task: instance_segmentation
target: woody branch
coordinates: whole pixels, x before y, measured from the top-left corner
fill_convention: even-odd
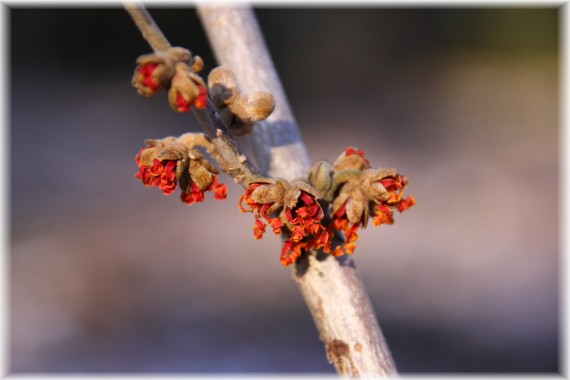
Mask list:
[[[357,227],[365,228],[370,212],[374,213],[373,225],[393,223],[391,207],[401,212],[415,203],[412,197],[403,200],[401,191],[407,184],[406,178],[389,169],[373,170],[361,151],[350,148],[337,159],[332,167],[325,163],[314,165],[307,181],[290,185],[288,181],[308,175],[309,167],[306,152],[295,121],[268,53],[252,10],[246,7],[198,6],[198,12],[219,62],[235,74],[236,86],[249,91],[268,90],[275,100],[275,111],[265,120],[243,117],[231,126],[233,134],[250,132],[252,121],[259,121],[248,138],[262,174],[281,179],[262,179],[245,158],[223,122],[224,100],[216,97],[214,87],[208,86],[218,111],[203,91],[191,109],[208,136],[207,142],[186,141],[187,147],[202,146],[218,161],[219,167],[248,190],[242,197],[246,209],[256,213],[256,239],[264,233],[263,219],[279,234],[281,230],[287,231],[289,239],[281,252],[284,265],[297,261],[293,277],[298,285],[317,326],[329,360],[340,374],[352,377],[371,376],[395,376],[397,372],[364,287],[351,258],[345,255],[339,258],[320,254],[313,248],[320,248],[334,256],[353,252]],[[155,52],[169,51],[170,45],[144,9],[134,5],[126,5],[127,10]],[[188,160],[207,174],[208,180],[200,189],[213,189],[217,200],[223,192],[211,178],[215,170],[190,150],[190,154],[179,161]],[[151,142],[149,146],[160,158],[180,156],[175,146],[164,139]],[[333,213],[326,228],[321,225],[323,212],[315,200],[318,196],[325,206],[331,204]],[[333,249],[331,243],[341,230],[347,241]],[[187,59],[187,75],[194,79],[192,71],[201,62]],[[185,104],[179,95],[171,101],[175,108]],[[260,104],[267,106],[267,97],[259,92]],[[166,154],[162,148],[166,142],[173,147]],[[280,214],[277,218],[269,215],[279,210]],[[288,258],[283,256],[288,243]],[[194,80],[199,86],[202,82],[200,78]],[[142,150],[138,161],[145,158]],[[303,240],[307,234],[314,237]],[[171,87],[176,88],[173,78]]]

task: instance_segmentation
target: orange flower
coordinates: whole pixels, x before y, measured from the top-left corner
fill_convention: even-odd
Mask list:
[[[204,194],[204,190],[202,190],[197,186],[195,182],[192,182],[186,191],[181,192],[180,200],[188,205],[192,205],[199,202],[203,202],[205,198]]]
[[[294,208],[286,207],[284,213],[288,224],[292,227],[292,231],[296,239],[300,240],[306,235],[312,235],[317,234],[325,229],[320,223],[320,222],[324,215],[323,211],[316,200],[313,196],[301,190],[297,203]]]
[[[208,95],[206,91],[206,87],[197,84],[198,88],[198,95],[196,98],[189,100],[185,99],[181,92],[176,92],[176,110],[179,112],[186,112],[190,111],[190,107],[193,106],[202,111],[206,106],[208,102]]]
[[[222,200],[226,199],[227,195],[227,188],[225,184],[222,184],[218,183],[217,176],[213,176],[212,182],[208,188],[208,190],[213,192],[214,194],[214,198],[218,200]]]
[[[334,235],[335,230],[343,232],[345,240],[343,244],[336,247],[331,251],[330,245],[325,248],[325,251],[335,256],[339,256],[344,253],[348,254],[352,254],[357,246],[353,243],[358,240],[357,230],[361,227],[361,222],[351,224],[347,217],[346,208],[347,201],[332,215],[332,220],[327,229],[330,235]]]
[[[217,176],[212,174],[212,181],[209,186],[204,189],[200,189],[196,182],[192,181],[189,186],[187,190],[182,192],[181,197],[181,201],[188,205],[192,205],[196,203],[203,202],[205,198],[205,192],[210,191],[214,193],[214,199],[219,200],[226,199],[227,191],[226,185],[218,183]]]
[[[255,212],[255,214],[254,239],[260,239],[265,231],[265,225],[263,219],[270,225],[276,235],[281,234],[281,228],[284,224],[277,218],[271,217],[270,214],[278,209],[282,204],[281,200],[276,199],[276,189],[282,185],[274,181],[252,182],[240,198],[238,205],[242,212]]]
[[[182,190],[180,197],[181,201],[189,205],[204,201],[206,191],[214,192],[214,199],[223,200],[227,195],[226,185],[219,183],[216,174],[219,172],[206,161],[201,158],[188,161],[188,155],[173,143],[164,144],[163,142],[151,141],[147,147],[143,147],[134,158],[140,170],[134,175],[146,186],[154,186],[159,188],[164,194],[169,195],[175,191],[178,181]]]
[[[396,176],[383,179],[378,182],[388,191],[389,195],[388,199],[376,205],[374,209],[374,217],[372,223],[374,226],[378,226],[382,224],[394,224],[393,211],[389,208],[396,208],[400,213],[408,209],[416,203],[413,196],[408,196],[407,198],[403,198],[403,189],[407,186],[408,182],[407,178],[399,174],[394,175]]]
[[[321,223],[324,214],[314,195],[310,194],[311,187],[305,184],[296,184],[290,185],[280,180],[265,179],[258,182],[251,183],[239,200],[239,207],[242,212],[255,212],[254,239],[261,239],[266,229],[266,223],[272,228],[274,233],[278,235],[282,233],[286,234],[287,239],[283,244],[280,260],[284,267],[293,263],[301,256],[303,251],[313,248],[318,249],[330,245],[328,233]],[[279,216],[275,217],[278,212]]]
[[[139,178],[145,186],[157,186],[165,195],[169,195],[176,189],[176,176],[175,172],[177,164],[177,161],[173,160],[163,160],[153,159],[151,166],[143,165],[140,159],[142,153],[146,148],[142,148],[140,152],[136,155],[135,159],[139,168],[139,172],[135,174],[135,178]]]
[[[281,253],[280,261],[283,266],[287,266],[295,262],[301,255],[303,250],[307,248],[307,243],[303,242],[295,242],[291,240],[287,240],[289,241],[284,242]]]
[[[142,77],[141,81],[142,85],[149,89],[149,91],[153,92],[157,91],[160,87],[160,83],[155,80],[152,75],[155,69],[156,69],[159,63],[151,63],[146,64],[138,66],[138,72]]]
[[[379,226],[382,224],[393,224],[394,222],[392,215],[393,214],[391,209],[386,205],[382,204],[375,206],[374,213],[374,217],[371,223],[375,226]]]

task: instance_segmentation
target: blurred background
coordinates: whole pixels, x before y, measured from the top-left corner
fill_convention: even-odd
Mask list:
[[[559,10],[554,8],[337,8],[255,8],[262,28],[312,159],[334,160],[348,144],[364,149],[373,166],[395,167],[411,179],[407,193],[415,196],[418,205],[396,217],[396,224],[363,231],[354,257],[401,373],[531,373],[559,371],[559,279]],[[163,95],[150,99],[140,98],[129,84],[137,56],[151,51],[122,8],[16,7],[7,8],[10,76],[8,141],[10,150],[9,365],[13,373],[154,373],[332,373],[312,320],[288,270],[278,263],[280,240],[268,233],[262,241],[252,239],[253,218],[236,207],[242,189],[222,175],[229,188],[228,200],[220,203],[208,195],[205,203],[189,207],[153,188],[145,188],[133,176],[137,170],[134,158],[145,140],[200,130],[192,116],[172,113]],[[207,72],[216,65],[193,8],[166,8],[150,10],[173,45],[185,46],[204,58]]]

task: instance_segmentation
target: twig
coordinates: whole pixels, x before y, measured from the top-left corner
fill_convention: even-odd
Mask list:
[[[233,70],[241,87],[248,90],[262,89],[273,94],[276,100],[275,111],[267,120],[257,124],[253,132],[253,140],[259,160],[264,161],[264,156],[268,154],[270,165],[266,170],[273,176],[287,178],[306,176],[309,166],[305,149],[298,132],[298,128],[267,50],[252,9],[245,7],[198,6],[198,13],[219,63]],[[340,261],[330,257],[320,262],[313,253],[309,258],[309,268],[302,276],[297,273],[293,275],[310,310],[326,348],[328,357],[339,373],[351,376],[395,376],[396,367],[377,323],[373,309],[351,258]]]
[[[310,253],[303,269],[298,265],[293,277],[298,285],[319,330],[320,339],[324,342],[328,358],[340,374],[352,377],[377,376],[391,377],[398,375],[394,363],[378,324],[371,304],[351,258],[346,256],[339,260],[327,255],[323,260],[315,251]],[[240,87],[247,91],[261,90],[271,92],[276,100],[276,109],[267,120],[257,124],[251,137],[254,153],[263,173],[289,180],[306,176],[309,165],[306,152],[295,121],[264,43],[256,20],[250,8],[230,6],[198,6],[198,12],[219,62],[235,72]],[[212,105],[208,104],[206,111],[194,111],[198,121],[210,136],[219,129],[223,133],[214,140],[229,162],[240,162],[241,153],[220,120]],[[164,48],[164,38],[147,13],[136,6],[128,6],[127,9],[146,38],[155,50]],[[244,179],[257,174],[248,166],[241,174]],[[156,37],[152,34],[156,28]]]
[[[249,161],[244,160],[245,156],[236,143],[228,129],[221,120],[219,115],[215,108],[209,99],[206,106],[202,111],[192,106],[193,113],[200,125],[211,139],[217,150],[219,160],[220,168],[229,175],[233,177],[235,182],[245,187],[259,176]],[[171,45],[154,21],[143,5],[135,3],[125,3],[124,7],[129,14],[147,42],[155,52],[162,51],[169,49]]]

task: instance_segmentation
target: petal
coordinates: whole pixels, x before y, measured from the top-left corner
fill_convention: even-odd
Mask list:
[[[180,92],[177,92],[176,97],[176,108],[178,112],[188,112],[190,109],[190,102],[185,99],[184,98]]]
[[[207,104],[207,94],[206,90],[204,86],[199,85],[199,94],[195,100],[194,100],[193,104],[197,109],[201,110],[205,108]]]
[[[253,228],[254,234],[254,239],[258,240],[261,239],[265,231],[266,226],[261,220],[257,219],[256,218],[255,223]]]

